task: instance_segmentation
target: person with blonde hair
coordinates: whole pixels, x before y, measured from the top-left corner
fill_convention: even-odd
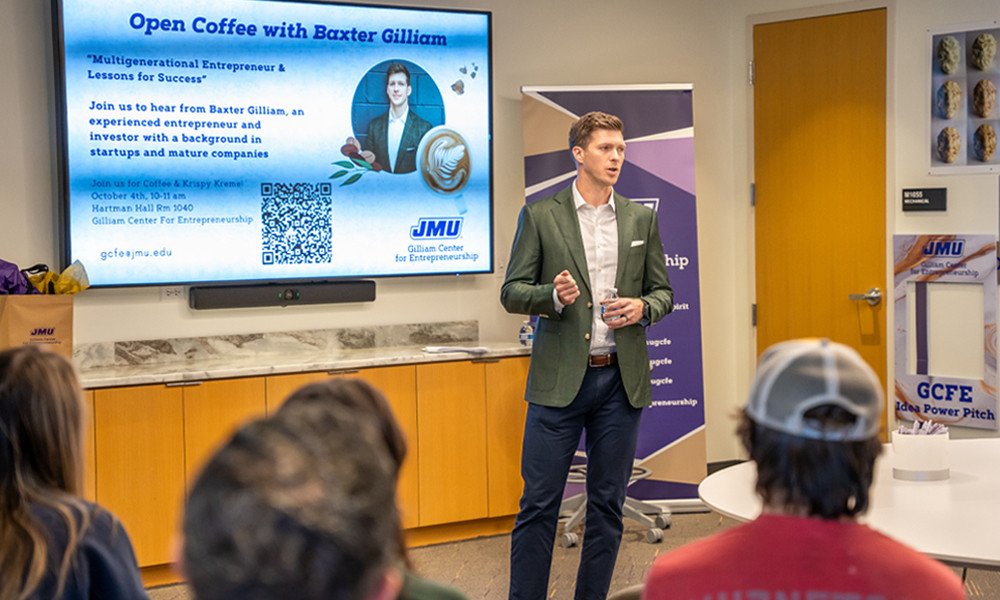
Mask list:
[[[0,352],[0,558],[0,598],[21,600],[30,598],[59,599],[146,599],[131,542],[118,519],[108,511],[81,498],[84,406],[79,382],[72,364],[61,356],[30,345]]]

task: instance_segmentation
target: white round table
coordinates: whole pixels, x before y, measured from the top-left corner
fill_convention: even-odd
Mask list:
[[[868,512],[860,520],[873,528],[947,564],[965,568],[1000,570],[1000,471],[1000,438],[949,441],[950,477],[940,481],[908,481],[895,479],[892,474],[893,451],[888,443],[877,461]],[[742,521],[752,520],[761,512],[761,501],[755,491],[756,465],[749,461],[716,472],[704,479],[698,488],[699,496],[706,505],[723,515]]]

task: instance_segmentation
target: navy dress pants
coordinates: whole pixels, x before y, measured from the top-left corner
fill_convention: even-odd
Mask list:
[[[588,368],[579,392],[571,404],[565,407],[551,407],[529,404],[526,419],[521,467],[524,489],[511,540],[510,600],[544,600],[547,596],[548,582],[559,512],[568,472],[582,432],[586,430],[587,474],[587,506],[584,535],[575,591],[575,600],[604,600],[607,596],[623,530],[622,509],[633,464],[641,412],[629,404],[617,365]]]

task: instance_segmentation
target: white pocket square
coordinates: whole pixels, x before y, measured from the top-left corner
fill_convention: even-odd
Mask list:
[[[639,239],[641,240],[633,240],[631,243],[631,247],[635,247],[640,246],[644,244],[644,240]]]

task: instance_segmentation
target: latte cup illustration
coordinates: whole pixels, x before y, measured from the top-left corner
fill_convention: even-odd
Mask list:
[[[438,126],[429,130],[422,139],[417,150],[417,166],[423,182],[428,189],[435,194],[454,198],[459,212],[466,212],[465,202],[460,193],[467,184],[471,176],[471,162],[468,145],[462,135],[447,126]]]

